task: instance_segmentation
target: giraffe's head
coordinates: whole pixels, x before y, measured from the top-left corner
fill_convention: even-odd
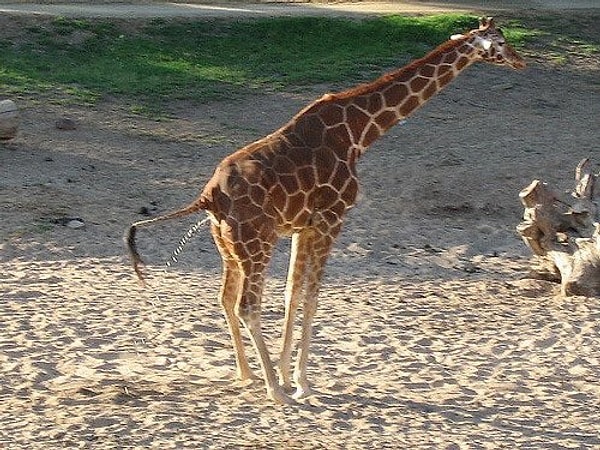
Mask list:
[[[480,27],[463,35],[458,35],[452,36],[452,39],[465,39],[468,43],[476,48],[480,59],[487,62],[500,65],[505,65],[517,69],[521,69],[525,68],[526,64],[524,60],[507,42],[500,28],[496,28],[494,22],[493,18],[483,17],[480,20]]]

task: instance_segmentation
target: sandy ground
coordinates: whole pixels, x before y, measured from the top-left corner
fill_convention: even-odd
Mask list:
[[[0,146],[0,448],[208,448],[329,449],[364,448],[521,449],[598,448],[600,444],[600,305],[596,298],[559,298],[556,285],[523,279],[530,257],[514,230],[521,217],[518,191],[536,177],[564,189],[570,188],[574,167],[581,158],[592,156],[598,162],[600,95],[596,67],[574,65],[557,67],[533,61],[523,74],[484,65],[472,68],[407,122],[376,143],[361,161],[362,199],[350,215],[328,265],[317,318],[309,372],[317,394],[299,405],[279,407],[266,400],[262,382],[241,386],[233,380],[234,362],[226,327],[217,300],[220,264],[207,230],[199,232],[175,267],[165,270],[163,265],[190,223],[167,226],[140,232],[140,248],[150,263],[150,290],[140,290],[123,255],[121,232],[145,208],[158,213],[183,205],[195,196],[222,156],[274,129],[322,91],[275,93],[201,105],[174,103],[172,120],[155,121],[128,113],[128,106],[113,99],[93,108],[53,106],[23,97],[23,124],[18,138]],[[264,307],[264,327],[273,356],[277,356],[283,311],[283,282],[290,243],[282,241],[273,261]],[[66,115],[76,120],[76,130],[56,130],[55,120]],[[64,218],[79,218],[86,226],[71,229]]]

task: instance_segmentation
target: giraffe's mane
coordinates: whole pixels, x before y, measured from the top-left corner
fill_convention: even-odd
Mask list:
[[[405,66],[388,72],[371,82],[364,83],[352,88],[336,93],[329,94],[330,98],[337,100],[341,100],[363,94],[367,94],[371,92],[379,90],[386,84],[394,80],[402,79],[402,74],[409,73],[418,67],[422,66],[424,61],[429,60],[434,60],[437,55],[445,53],[452,49],[458,47],[469,37],[465,35],[462,38],[449,40],[441,44],[421,58],[414,60]]]
[[[328,93],[303,108],[288,122],[275,132],[256,142],[245,148],[247,150],[254,146],[259,149],[263,144],[264,140],[277,139],[281,133],[285,133],[290,127],[294,128],[298,119],[305,116],[308,112],[317,110],[325,104],[332,102],[337,102],[382,90],[389,84],[395,80],[402,80],[404,76],[412,77],[418,67],[422,66],[425,62],[431,61],[433,65],[437,57],[446,53],[452,50],[459,47],[470,38],[471,32],[449,40],[439,45],[421,58],[416,59],[404,66],[386,73],[373,81],[364,83],[348,89],[334,93]]]

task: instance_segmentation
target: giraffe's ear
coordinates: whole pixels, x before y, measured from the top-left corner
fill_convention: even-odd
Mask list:
[[[465,35],[461,34],[455,34],[450,37],[450,40],[457,40],[463,37]]]
[[[485,17],[480,17],[479,21],[480,23],[480,30],[484,30],[490,28],[494,28],[495,26],[493,17],[487,17],[483,16]]]

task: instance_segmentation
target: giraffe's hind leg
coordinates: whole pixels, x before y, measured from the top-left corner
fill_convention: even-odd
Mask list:
[[[271,358],[262,334],[261,317],[261,307],[262,293],[265,279],[264,272],[271,255],[252,255],[252,261],[241,261],[239,264],[242,275],[241,281],[242,285],[241,292],[236,308],[236,313],[249,333],[253,344],[259,357],[266,385],[267,395],[276,402],[283,404],[289,404],[294,402],[284,391],[278,383]]]
[[[252,379],[256,378],[249,366],[245,352],[242,339],[239,320],[235,313],[235,309],[240,291],[240,284],[241,274],[239,270],[237,262],[233,258],[226,242],[221,235],[219,227],[213,224],[211,227],[212,234],[215,242],[223,261],[222,283],[219,295],[219,300],[224,310],[225,316],[229,329],[235,354],[238,379],[243,380]]]
[[[277,237],[272,228],[264,224],[260,225],[249,223],[236,223],[232,220],[231,225],[223,225],[226,229],[221,229],[220,237],[226,253],[231,264],[228,270],[236,273],[236,286],[237,292],[233,308],[233,313],[236,319],[240,321],[248,331],[255,349],[259,357],[268,396],[276,402],[284,404],[294,403],[278,384],[272,362],[262,333],[261,318],[261,308],[265,274]]]
[[[305,398],[311,394],[311,389],[307,377],[307,365],[312,332],[313,319],[317,309],[317,300],[325,265],[335,239],[341,228],[341,222],[331,219],[332,225],[328,226],[328,221],[323,221],[319,227],[305,233],[306,244],[305,248],[306,268],[305,292],[303,306],[302,328],[301,337],[296,364],[294,371],[294,381],[296,385],[296,391],[293,397],[297,399]]]
[[[283,341],[279,364],[280,384],[287,390],[291,390],[291,378],[290,374],[291,358],[293,338],[293,329],[296,313],[300,300],[302,294],[305,276],[306,260],[307,253],[306,252],[307,238],[306,233],[299,232],[292,235],[291,253],[285,293],[285,314],[283,331],[282,335]]]

